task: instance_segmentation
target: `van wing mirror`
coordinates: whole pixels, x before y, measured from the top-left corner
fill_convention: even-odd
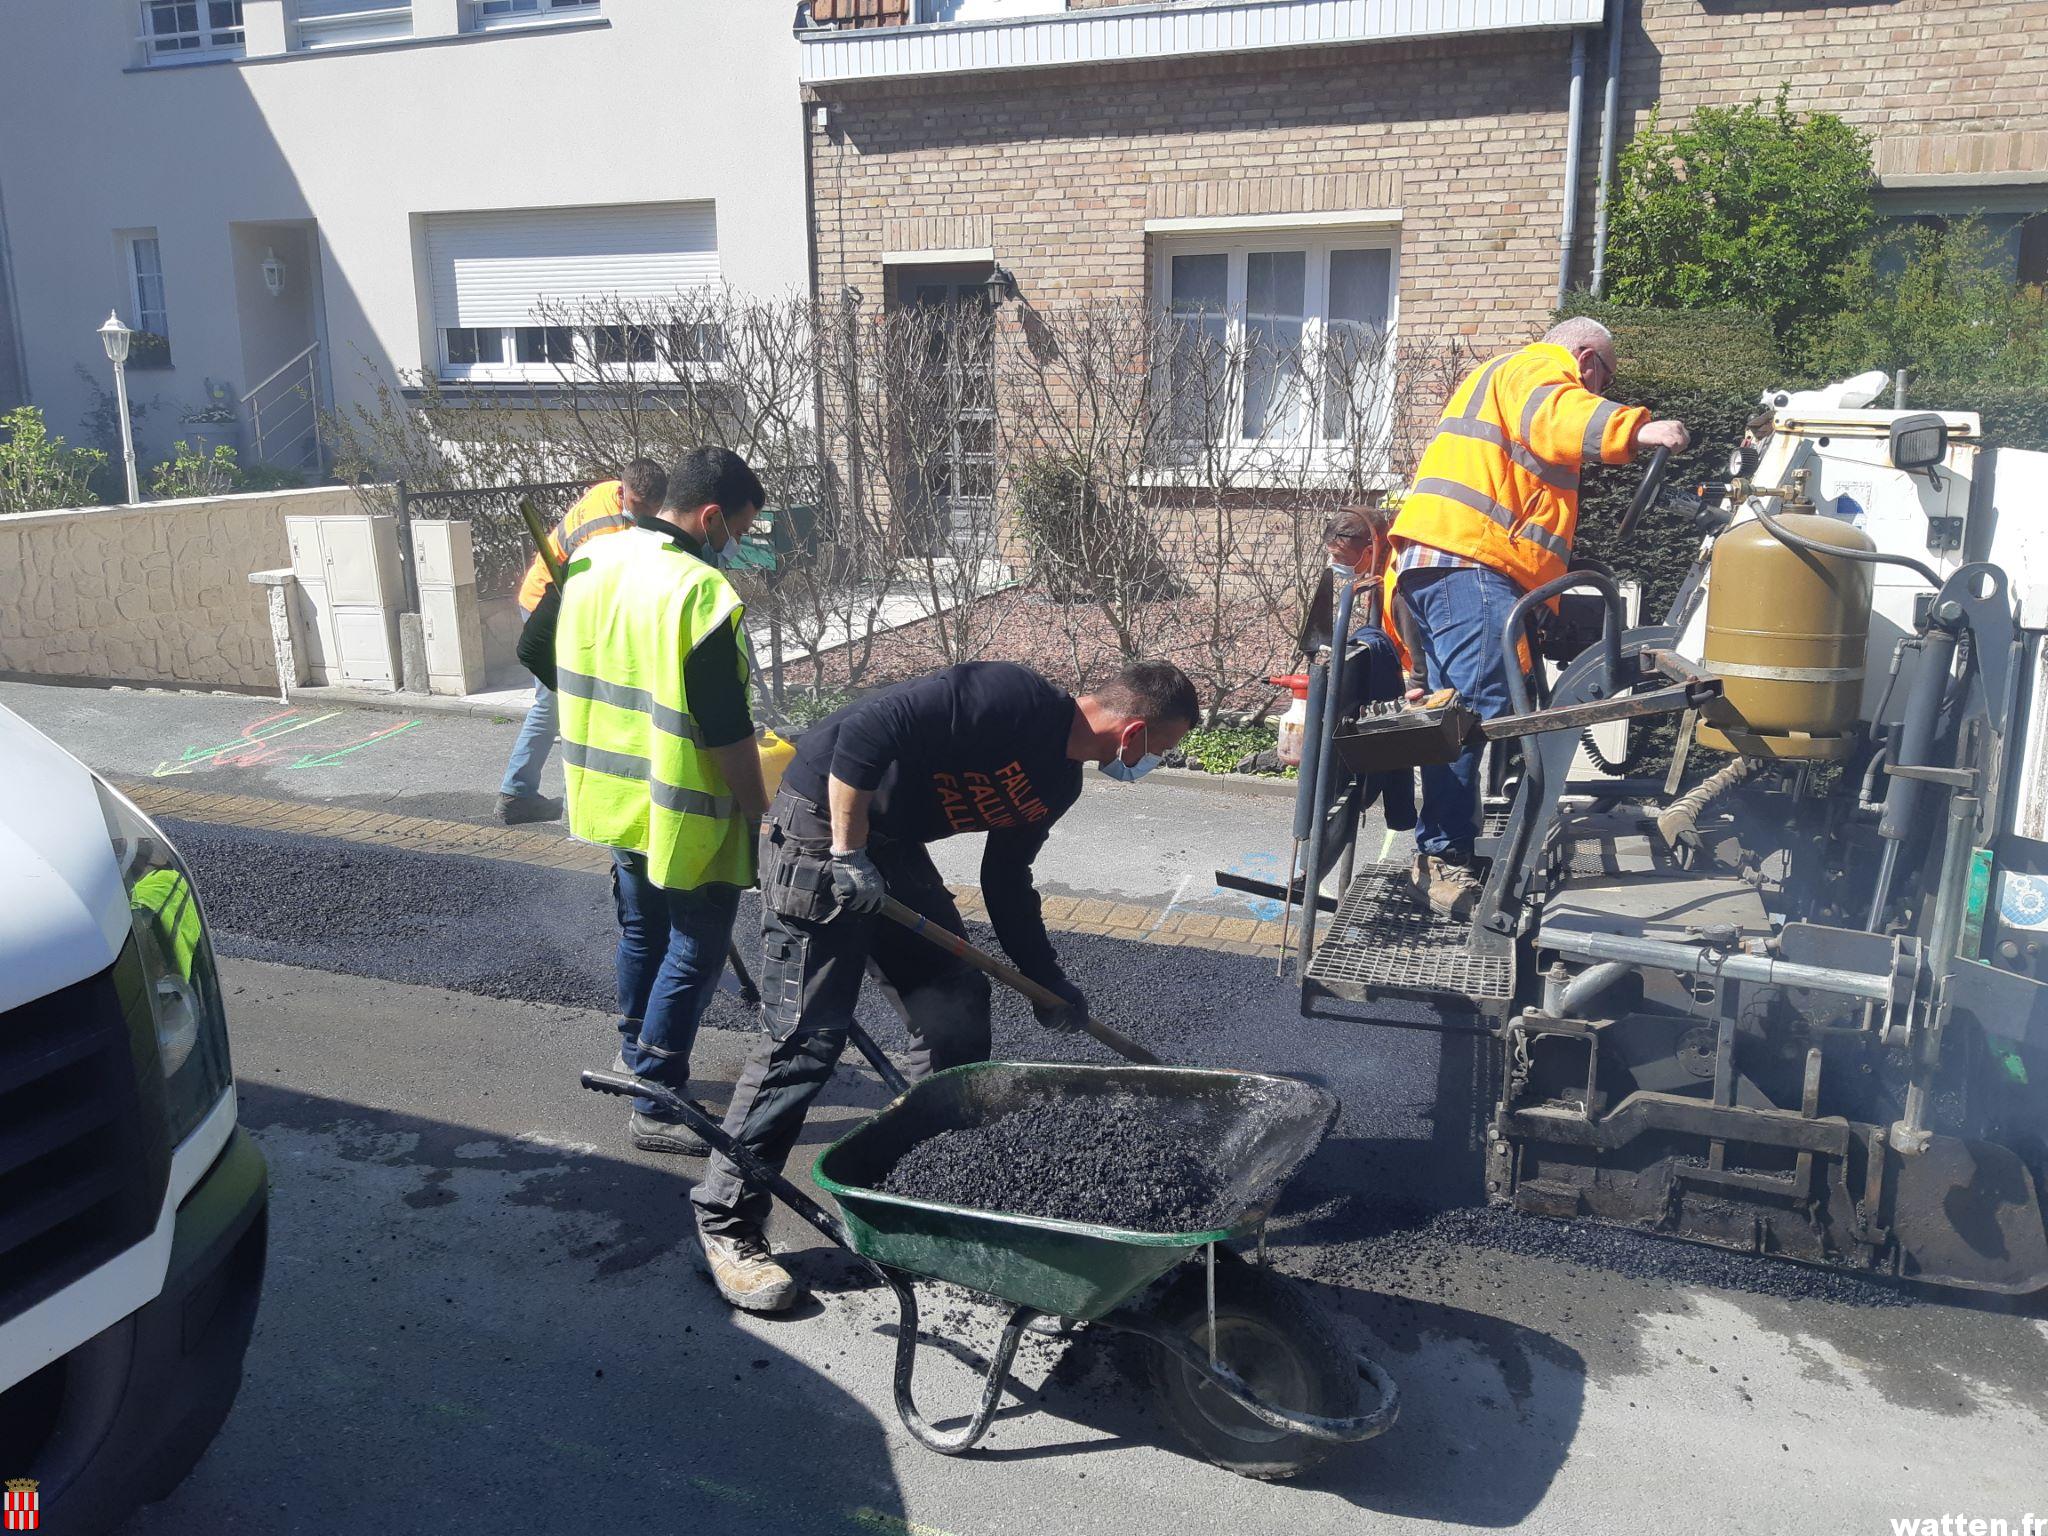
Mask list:
[[[1890,426],[1889,456],[1892,466],[1904,471],[1926,470],[1945,461],[1948,447],[1948,427],[1942,417],[1933,413],[1918,413],[1897,418]]]

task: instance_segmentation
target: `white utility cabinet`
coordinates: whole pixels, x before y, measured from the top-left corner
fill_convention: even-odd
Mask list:
[[[481,691],[485,673],[485,652],[482,619],[477,597],[471,523],[458,520],[421,520],[411,524],[428,679],[430,693],[460,695]]]
[[[395,518],[386,514],[327,515],[297,515],[284,518],[293,571],[303,603],[300,615],[309,643],[308,680],[315,685],[341,685],[395,691],[399,685],[397,615],[404,596]]]

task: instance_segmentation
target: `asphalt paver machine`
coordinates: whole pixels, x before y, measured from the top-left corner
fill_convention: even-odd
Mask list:
[[[1611,579],[1579,570],[1528,596],[1507,623],[1510,645],[1549,604],[1598,613],[1598,638],[1579,651],[1553,618],[1548,653],[1569,657],[1544,689],[1518,682],[1513,714],[1480,724],[1455,705],[1335,717],[1336,678],[1318,678],[1300,804],[1312,871],[1329,869],[1328,847],[1356,845],[1340,786],[1355,774],[1446,759],[1477,732],[1502,771],[1477,852],[1492,863],[1469,921],[1420,909],[1403,889],[1404,863],[1346,866],[1334,897],[1304,903],[1299,950],[1302,1013],[1386,1024],[1394,1013],[1425,1013],[1437,1028],[1482,1030],[1492,1102],[1480,1138],[1488,1194],[1530,1213],[1615,1223],[1745,1251],[2006,1294],[2048,1289],[2048,455],[1991,448],[1974,414],[1876,410],[1880,373],[1814,392],[1768,394],[1723,484],[1699,492],[1700,550],[1661,623],[1628,628]],[[1617,720],[1676,727],[1672,767],[1657,779],[1605,777],[1588,769],[1582,733]],[[1662,492],[1663,456],[1653,460],[1622,530]],[[1387,1010],[1387,999],[1421,1000],[1432,1010]]]

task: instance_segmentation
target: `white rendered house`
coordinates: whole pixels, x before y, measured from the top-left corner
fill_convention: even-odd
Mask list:
[[[128,360],[130,396],[144,406],[138,457],[161,458],[173,440],[235,443],[245,459],[297,465],[307,456],[305,395],[341,408],[369,398],[379,372],[514,380],[552,375],[565,338],[529,322],[534,305],[718,283],[768,297],[807,289],[804,172],[792,9],[781,0],[8,0],[0,16],[0,300],[0,410],[24,398],[76,442],[111,373],[95,331],[111,309],[138,332]]]

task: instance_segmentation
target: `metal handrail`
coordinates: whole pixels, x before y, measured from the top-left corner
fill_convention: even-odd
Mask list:
[[[316,340],[240,397],[241,403],[248,404],[257,393],[318,350],[320,343]]]
[[[254,458],[267,463],[271,459],[266,444],[305,444],[296,455],[296,466],[318,471],[324,462],[324,444],[321,437],[319,376],[316,359],[320,344],[317,340],[285,362],[239,398],[250,420]],[[282,381],[287,381],[283,390],[272,394],[270,419],[266,420],[263,393]]]

